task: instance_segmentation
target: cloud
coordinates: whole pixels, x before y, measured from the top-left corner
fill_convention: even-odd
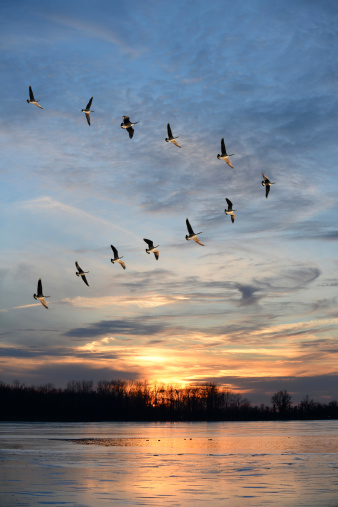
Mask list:
[[[167,327],[163,324],[146,324],[144,319],[140,319],[120,320],[107,320],[91,324],[87,327],[83,328],[75,328],[64,333],[64,336],[79,338],[84,339],[91,337],[106,335],[115,335],[119,336],[123,335],[130,336],[146,335],[147,336],[157,334]]]
[[[168,296],[157,294],[146,294],[142,297],[124,296],[104,296],[91,298],[78,296],[72,299],[68,298],[63,299],[62,302],[68,303],[76,307],[83,307],[95,309],[95,308],[122,307],[137,306],[140,308],[151,308],[171,304],[176,304],[189,299],[187,296]]]

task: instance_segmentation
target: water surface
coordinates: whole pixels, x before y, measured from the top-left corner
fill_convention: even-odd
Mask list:
[[[145,423],[0,423],[0,505],[7,506],[59,505],[83,507],[88,506],[134,505],[155,506],[270,506],[274,503],[280,506],[338,506],[338,421],[285,422]]]

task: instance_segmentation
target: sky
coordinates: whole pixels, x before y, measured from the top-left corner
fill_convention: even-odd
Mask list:
[[[53,384],[64,388],[69,380],[147,380],[181,385],[213,382],[241,394],[254,403],[269,403],[274,392],[286,389],[297,403],[307,395],[325,403],[338,398],[337,297],[338,276],[337,135],[338,93],[338,4],[334,1],[289,0],[217,1],[102,1],[3,1],[0,5],[2,99],[0,121],[1,221],[0,382],[12,383],[15,378],[29,385]],[[137,122],[133,139],[120,126],[124,114]],[[205,246],[185,240],[187,218]],[[146,254],[144,237],[159,245],[159,260]],[[234,168],[217,159],[223,137]],[[33,298],[40,277],[49,310]],[[126,270],[111,262],[113,244],[124,258]],[[226,196],[234,203],[235,224],[224,214]],[[165,142],[168,121],[182,149]],[[76,275],[75,260],[87,272],[89,288]],[[274,182],[267,200],[262,183],[262,172]],[[81,111],[93,96],[90,127]],[[27,103],[30,84],[43,109]]]

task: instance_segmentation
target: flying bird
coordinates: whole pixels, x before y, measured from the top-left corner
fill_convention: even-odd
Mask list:
[[[186,223],[189,235],[187,235],[185,236],[186,240],[188,240],[193,239],[194,241],[202,246],[206,246],[197,238],[197,235],[202,233],[203,232],[195,233],[194,232],[189,222],[188,218],[186,218]]]
[[[125,262],[121,260],[123,257],[124,256],[119,256],[117,250],[112,244],[111,247],[113,251],[114,255],[114,259],[111,259],[111,261],[114,265],[115,262],[118,262],[122,267],[125,271],[126,267]]]
[[[78,271],[76,273],[77,276],[82,278],[84,282],[88,287],[89,285],[86,278],[85,274],[90,272],[84,272],[80,267],[77,261],[76,260],[75,264]]]
[[[181,146],[177,143],[176,139],[180,136],[175,137],[172,135],[171,126],[170,128],[170,123],[168,123],[167,126],[168,137],[166,138],[165,139],[166,142],[171,142],[178,147],[181,148]]]
[[[235,216],[234,211],[236,211],[237,210],[233,210],[232,207],[233,206],[231,201],[227,198],[226,197],[226,201],[228,205],[228,209],[226,209],[224,210],[226,215],[230,215],[232,223],[234,223],[235,219]]]
[[[149,254],[153,252],[157,261],[159,257],[159,252],[157,249],[159,245],[158,244],[155,248],[153,243],[151,240],[144,238],[143,238],[146,243],[148,244],[148,248],[145,251]]]
[[[129,137],[131,140],[134,134],[134,129],[131,127],[134,125],[140,122],[130,122],[129,116],[123,116],[123,123],[121,123],[121,128],[126,129],[129,134]]]
[[[218,154],[217,157],[218,159],[222,159],[232,168],[234,168],[230,161],[228,157],[235,155],[233,154],[227,154],[225,145],[224,140],[224,138],[222,138],[221,143],[221,154]]]
[[[42,109],[44,108],[37,103],[40,101],[35,100],[33,92],[31,86],[29,86],[29,93],[30,99],[28,100],[27,98],[27,103],[33,104]]]
[[[34,299],[39,300],[43,306],[47,309],[48,309],[48,307],[44,299],[51,296],[45,296],[43,295],[41,278],[38,281],[37,290],[37,294],[35,294],[33,295]]]
[[[266,197],[267,199],[270,191],[270,186],[273,184],[275,184],[275,182],[270,182],[270,181],[262,172],[262,176],[264,180],[263,182],[262,180],[262,186],[265,186],[266,188]]]
[[[95,112],[90,110],[90,109],[92,102],[93,98],[92,96],[88,103],[85,109],[80,110],[85,113],[88,124],[90,127],[90,112]]]

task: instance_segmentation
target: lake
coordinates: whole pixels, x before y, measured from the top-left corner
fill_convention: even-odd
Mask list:
[[[279,507],[338,506],[338,420],[325,421],[243,422],[106,423],[0,423],[0,506],[35,506],[42,505],[84,507],[117,506],[195,506],[222,506],[237,507],[270,506],[274,504]]]

